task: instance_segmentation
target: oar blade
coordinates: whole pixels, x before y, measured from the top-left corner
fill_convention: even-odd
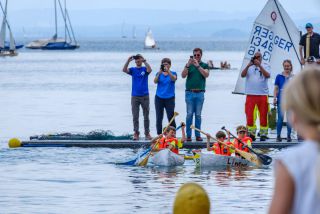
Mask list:
[[[272,162],[272,158],[269,156],[262,154],[257,154],[258,157],[261,161],[263,165],[270,165]]]
[[[148,162],[149,156],[148,154],[138,165],[141,166],[146,166]]]
[[[262,165],[261,161],[258,159],[256,155],[252,154],[249,153],[244,151],[238,150],[235,151],[241,155],[239,156],[241,156],[247,160],[253,163],[259,167]]]

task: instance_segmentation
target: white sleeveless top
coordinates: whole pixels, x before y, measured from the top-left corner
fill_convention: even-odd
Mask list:
[[[294,181],[295,188],[294,201],[292,212],[294,214],[320,214],[320,193],[317,189],[317,170],[320,170],[320,165],[317,166],[317,160],[319,153],[319,146],[317,142],[306,141],[297,146],[293,148],[290,148],[280,156],[279,160],[281,161],[288,170]]]

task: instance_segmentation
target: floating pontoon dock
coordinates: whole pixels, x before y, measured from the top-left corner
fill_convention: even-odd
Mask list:
[[[92,148],[96,147],[117,148],[133,148],[150,147],[150,141],[140,140],[141,141],[123,140],[31,140],[29,141],[21,141],[21,147],[81,147]],[[286,142],[286,140],[280,142],[276,142],[275,139],[270,139],[264,142],[257,141],[252,143],[252,148],[269,149],[273,148],[276,149],[280,149],[285,148],[291,146],[298,145],[299,143],[296,139],[291,142]],[[183,147],[187,149],[191,149],[206,148],[206,139],[202,142],[186,142]]]

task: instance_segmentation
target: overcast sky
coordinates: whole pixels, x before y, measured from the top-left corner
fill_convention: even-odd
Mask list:
[[[217,0],[67,0],[68,8],[72,10],[100,9],[123,8],[155,9],[182,10],[189,10],[224,11],[232,12],[239,11],[254,11],[262,9],[267,0],[231,0],[227,1]],[[320,0],[280,0],[280,2],[289,13],[306,13],[306,15],[314,15],[319,14],[320,6]],[[51,8],[53,0],[9,0],[9,4],[10,10],[17,10],[43,8]],[[5,0],[1,0],[2,4]]]

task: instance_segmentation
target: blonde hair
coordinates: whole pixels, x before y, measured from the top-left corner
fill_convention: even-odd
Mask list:
[[[283,110],[292,110],[300,119],[309,124],[316,127],[318,132],[318,136],[320,136],[320,66],[311,66],[311,65],[301,71],[293,80],[289,82],[285,88],[282,102],[283,104],[282,106]],[[320,160],[320,152],[318,152],[317,159],[315,163],[317,167],[315,177],[316,175],[316,180],[317,190],[320,194],[320,166],[319,168]]]
[[[316,126],[320,134],[320,66],[309,66],[301,71],[293,80],[288,83],[284,90],[284,94],[282,102],[282,107],[284,111],[293,111],[299,118],[304,120],[304,122],[313,126]]]

